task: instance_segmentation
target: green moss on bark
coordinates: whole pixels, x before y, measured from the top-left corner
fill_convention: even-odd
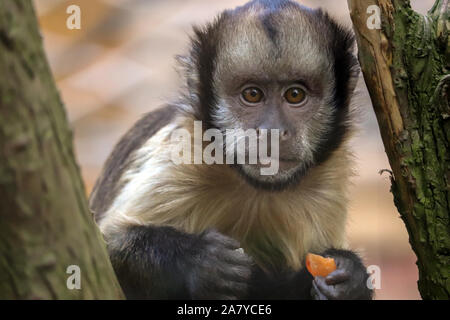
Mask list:
[[[448,40],[449,13],[447,0],[438,0],[426,16],[420,15],[412,10],[407,0],[370,0],[371,4],[379,5],[382,10],[382,29],[378,35],[363,29],[362,18],[354,10],[362,10],[363,4],[349,0],[358,40],[360,62],[372,100],[383,140],[393,172],[392,189],[395,203],[408,231],[412,247],[418,257],[419,281],[419,289],[423,298],[450,299],[450,223],[449,219],[450,205],[450,170],[448,82],[449,77]],[[385,82],[392,78],[393,96]],[[387,48],[377,55],[378,46]],[[396,111],[402,116],[400,120],[394,117]]]

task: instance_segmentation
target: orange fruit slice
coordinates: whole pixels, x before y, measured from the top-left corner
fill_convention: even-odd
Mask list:
[[[325,277],[336,269],[336,265],[334,260],[333,258],[329,258],[323,257],[319,255],[308,253],[306,256],[306,267],[309,272],[315,277],[316,276],[320,276]]]

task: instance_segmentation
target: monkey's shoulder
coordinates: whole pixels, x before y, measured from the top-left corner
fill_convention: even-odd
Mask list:
[[[170,104],[148,113],[135,123],[133,127],[120,139],[113,149],[104,166],[101,174],[94,187],[90,197],[90,208],[94,213],[97,221],[107,209],[119,190],[120,190],[120,177],[129,165],[132,160],[132,156],[135,151],[142,147],[142,145],[162,128],[171,122],[175,117],[178,110],[176,105]]]

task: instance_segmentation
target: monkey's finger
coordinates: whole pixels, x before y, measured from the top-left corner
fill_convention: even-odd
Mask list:
[[[312,296],[314,300],[328,300],[328,299],[320,290],[317,286],[317,285],[313,280],[312,285],[311,292],[311,296]]]
[[[234,239],[229,237],[223,236],[225,238],[221,241],[223,241],[224,246],[232,250],[236,250],[240,248],[241,246],[242,245],[238,241]]]
[[[245,267],[241,266],[232,266],[228,265],[226,266],[225,266],[221,273],[223,277],[223,278],[239,282],[247,282],[251,275],[251,271],[250,268]]]
[[[251,257],[247,254],[238,252],[234,250],[225,250],[227,251],[218,253],[218,259],[222,260],[224,262],[231,264],[231,265],[246,266],[246,267],[252,265],[253,261]]]
[[[248,289],[248,287],[247,283],[235,281],[231,281],[223,280],[225,281],[220,281],[218,284],[219,289],[223,294],[231,296],[237,296],[244,297]]]
[[[226,236],[217,231],[212,229],[212,230],[207,231],[204,235],[204,239],[208,241],[210,241],[214,243],[219,243],[227,248],[229,248],[235,250],[240,248],[241,247],[240,243],[236,240],[232,238]]]
[[[325,278],[318,276],[313,280],[313,285],[315,284],[319,291],[329,299],[333,299],[334,300],[339,298],[340,297],[340,293],[336,286],[330,286],[326,284],[325,279]]]
[[[349,259],[344,257],[336,257],[334,258],[336,263],[337,269],[340,269],[349,270],[352,268],[353,264],[352,260]]]
[[[341,283],[349,280],[350,278],[350,274],[347,270],[343,269],[337,269],[328,275],[325,279],[326,284],[329,285],[333,285]]]
[[[229,273],[228,274],[223,270],[210,270],[209,275],[199,276],[200,288],[198,291],[202,292],[202,297],[210,298],[215,299],[235,299],[238,297],[242,298],[246,296],[248,288],[248,278],[239,278],[239,275],[233,275]]]

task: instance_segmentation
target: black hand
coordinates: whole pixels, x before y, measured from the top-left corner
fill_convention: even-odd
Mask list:
[[[199,235],[185,233],[170,227],[142,226],[131,226],[116,233],[111,233],[107,239],[109,252],[114,269],[125,294],[130,299],[234,299],[246,297],[246,293],[251,271],[251,263],[249,257],[239,249],[238,242],[215,231],[206,231]]]
[[[367,280],[368,276],[366,269],[362,263],[360,258],[353,252],[344,250],[330,249],[325,252],[324,256],[335,258],[337,269],[326,277],[315,277],[312,284],[311,294],[314,299],[321,300],[336,299],[343,300],[366,299],[372,299],[372,292],[367,286]]]
[[[187,284],[190,295],[193,299],[237,299],[246,297],[248,288],[248,284],[251,274],[251,259],[241,250],[238,242],[215,231],[207,231],[201,235],[197,245],[199,246],[199,251],[188,263],[191,267],[187,274]]]

